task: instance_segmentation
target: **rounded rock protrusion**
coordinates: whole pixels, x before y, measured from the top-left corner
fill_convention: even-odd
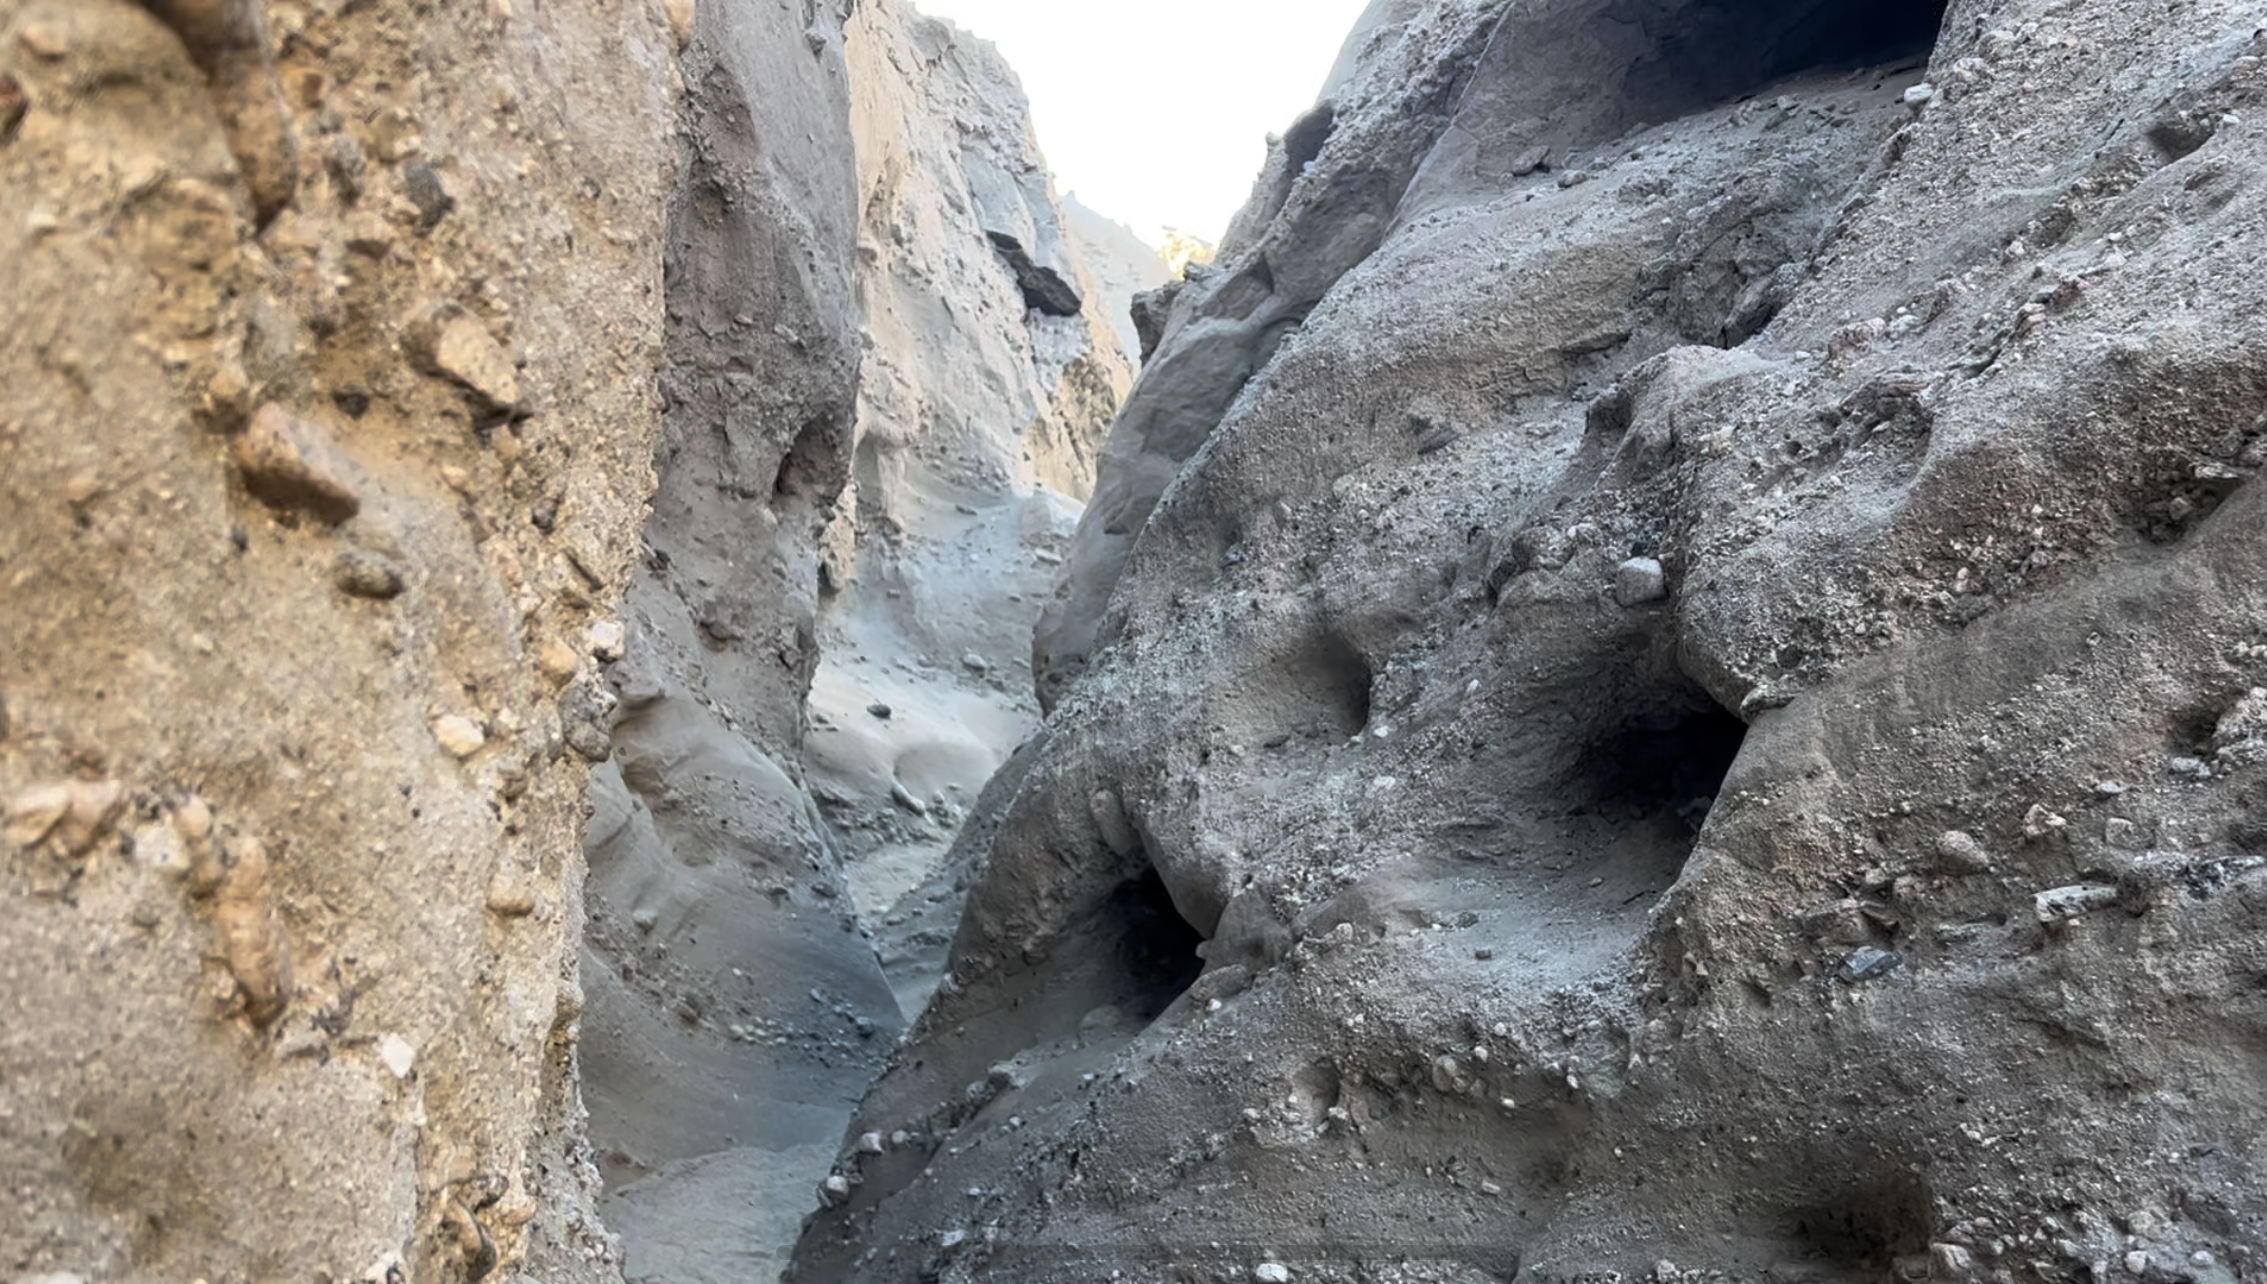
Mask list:
[[[282,511],[304,511],[333,526],[348,521],[360,512],[362,499],[347,479],[347,469],[328,433],[317,425],[290,414],[274,403],[261,407],[243,433],[231,441],[230,455],[248,490],[269,507]]]
[[[1948,872],[1963,874],[1983,873],[1991,868],[1991,860],[1989,854],[1975,837],[1965,831],[1948,830],[1938,836],[1934,849],[1939,865]]]
[[[485,743],[485,735],[478,723],[461,715],[447,715],[435,720],[431,726],[436,739],[443,749],[453,757],[462,760],[470,757],[481,749]]]

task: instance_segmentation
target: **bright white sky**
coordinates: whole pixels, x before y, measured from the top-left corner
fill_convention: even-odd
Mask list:
[[[1167,225],[1216,242],[1247,195],[1265,157],[1265,135],[1282,132],[1315,101],[1366,0],[911,0],[919,11],[944,18],[998,45],[1021,79],[1031,101],[1039,141],[1062,190],[1156,244]]]

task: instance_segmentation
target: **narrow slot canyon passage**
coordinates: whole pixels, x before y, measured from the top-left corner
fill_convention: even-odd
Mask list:
[[[2267,1279],[2267,488],[2267,31],[2229,0],[719,0],[0,0],[0,1149],[0,1284],[2260,1284]]]
[[[1567,748],[1572,775],[1507,766],[1508,809],[1486,828],[1348,839],[1377,869],[1293,923],[1263,906],[1287,890],[1262,864],[1224,888],[1200,852],[1268,828],[1343,770],[1346,750],[1393,734],[1395,679],[1363,607],[1270,649],[1286,658],[1196,701],[1231,754],[1205,781],[1150,786],[1221,794],[1180,815],[1103,790],[1067,832],[1017,811],[1056,787],[1011,755],[1045,755],[1030,641],[1059,585],[1084,571],[1077,533],[1111,432],[1132,383],[1137,311],[1164,319],[1190,288],[1047,187],[1012,80],[997,56],[898,5],[855,15],[843,30],[855,218],[832,233],[849,266],[775,327],[796,340],[783,352],[740,307],[761,211],[700,199],[679,218],[671,276],[678,340],[661,459],[665,501],[682,475],[682,502],[658,504],[616,677],[615,763],[601,771],[593,819],[583,1067],[609,1226],[622,1235],[630,1281],[768,1277],[782,1270],[807,1214],[822,1213],[806,1278],[861,1278],[887,1240],[829,1239],[831,1207],[865,1208],[923,1175],[917,1159],[951,1136],[971,1145],[993,1101],[1077,1069],[1089,1081],[1116,1056],[1225,1003],[1278,968],[1300,937],[1386,941],[1443,924],[1476,924],[1541,985],[1577,985],[1631,951],[1649,911],[1679,878],[1747,728],[1684,680],[1654,703],[1601,689],[1597,730]],[[1556,138],[1568,146],[1730,105],[1777,85],[1926,58],[1943,5],[1741,6],[1659,1],[1641,22],[1598,8],[1604,83],[1515,124],[1553,40],[1522,38],[1517,13],[1472,58],[1482,84],[1454,117],[1491,147]],[[1033,947],[977,1015],[993,1052],[966,1066],[969,1096],[905,1126],[858,1131],[888,1107],[859,1102],[945,980],[955,936],[976,944],[986,915],[1040,892],[1003,866],[1082,843],[1116,872],[1087,874],[1069,853],[1062,938]],[[1254,197],[1261,219],[1330,220],[1294,200],[1341,123],[1328,102],[1297,117]],[[778,446],[743,408],[751,377],[805,390],[798,431]],[[749,140],[726,112],[703,138],[721,185]],[[1267,251],[1242,276],[1244,295],[1310,289]],[[712,475],[770,477],[722,509],[702,493]],[[858,352],[855,402],[832,401],[820,374]],[[1236,311],[1271,329],[1257,360],[1268,363],[1288,330],[1242,294]],[[1478,844],[1506,869],[1476,881],[1449,856]],[[1373,790],[1332,826],[1398,813]],[[946,117],[975,110],[985,123],[976,147]],[[1135,305],[1128,284],[1165,288]],[[1170,366],[1152,391],[1176,397]]]

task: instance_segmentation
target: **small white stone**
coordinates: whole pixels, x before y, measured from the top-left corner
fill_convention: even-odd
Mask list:
[[[1932,83],[1924,81],[1910,87],[1903,93],[1903,101],[1908,105],[1917,107],[1925,104],[1933,99],[1938,91]]]
[[[1658,560],[1650,558],[1633,558],[1622,562],[1615,572],[1614,590],[1616,599],[1623,607],[1631,607],[1665,598],[1667,593],[1664,569]]]
[[[479,751],[485,743],[485,735],[478,724],[460,715],[447,715],[434,721],[432,728],[437,740],[445,751],[459,759],[468,758]]]
[[[2126,1272],[2135,1276],[2144,1276],[2149,1268],[2150,1260],[2147,1253],[2138,1251],[2126,1253],[2122,1263]]]
[[[619,621],[609,619],[596,622],[590,626],[588,637],[591,654],[603,662],[612,662],[622,658],[626,649],[626,630]]]
[[[833,1174],[824,1180],[821,1187],[822,1195],[828,1202],[833,1203],[845,1201],[850,1197],[852,1189],[850,1183],[846,1177],[840,1174]]]
[[[2190,1264],[2200,1268],[2209,1268],[2216,1265],[2216,1257],[2207,1250],[2198,1250],[2190,1255]]]
[[[1288,1284],[1292,1277],[1288,1268],[1277,1262],[1263,1262],[1253,1269],[1253,1278],[1261,1284]]]
[[[861,1135],[858,1144],[858,1150],[862,1153],[872,1155],[884,1154],[887,1148],[885,1140],[879,1132],[869,1132]]]
[[[399,1035],[389,1034],[380,1043],[378,1050],[380,1060],[395,1078],[406,1080],[412,1071],[415,1061],[415,1049]]]
[[[969,652],[962,657],[963,666],[979,675],[987,673],[991,667],[988,661],[982,656],[974,652]]]
[[[165,875],[181,875],[188,871],[191,863],[185,842],[172,823],[158,822],[137,829],[133,835],[133,849],[135,857],[144,867]]]

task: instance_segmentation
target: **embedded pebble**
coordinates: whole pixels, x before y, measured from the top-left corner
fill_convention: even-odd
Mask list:
[[[17,44],[26,54],[43,61],[55,61],[64,57],[69,51],[69,43],[66,37],[52,26],[42,23],[28,24],[20,30],[17,37]]]
[[[2126,1254],[2123,1260],[2123,1265],[2126,1272],[2135,1276],[2147,1275],[2150,1263],[2149,1254],[2139,1251],[2134,1251]]]
[[[220,953],[242,996],[245,1016],[257,1027],[265,1029],[281,1015],[290,1002],[293,988],[289,943],[266,888],[269,864],[264,845],[258,839],[246,837],[232,845],[233,860],[216,890],[213,918]]]
[[[2082,884],[2056,888],[2037,893],[2034,899],[2036,918],[2043,923],[2051,923],[2078,918],[2118,902],[2119,894],[2115,886]]]
[[[1932,83],[1923,81],[1912,86],[1905,90],[1902,96],[1903,102],[1910,106],[1919,107],[1932,100],[1938,92]]]
[[[962,661],[963,665],[971,671],[980,675],[987,673],[991,666],[985,658],[973,651],[963,656]]]
[[[603,662],[619,661],[626,654],[626,629],[620,622],[615,620],[601,620],[591,624],[588,635],[589,648],[592,655]]]
[[[1293,1276],[1288,1268],[1280,1263],[1269,1261],[1260,1264],[1253,1269],[1253,1278],[1260,1284],[1289,1284]]]
[[[889,705],[877,702],[869,705],[866,711],[872,716],[881,720],[888,720],[892,717],[893,711]]]
[[[433,721],[432,727],[435,737],[445,751],[459,759],[468,758],[481,749],[485,743],[485,736],[480,726],[468,718],[458,715],[447,715]]]
[[[28,848],[42,841],[55,829],[71,804],[70,784],[34,787],[13,798],[7,807],[4,834],[13,846]]]
[[[455,199],[447,193],[437,172],[427,163],[417,161],[403,165],[401,175],[405,194],[419,212],[419,229],[430,232],[456,206]],[[511,389],[516,402],[517,391],[515,378]],[[511,378],[507,366],[506,377]]]
[[[473,394],[478,402],[491,411],[508,413],[519,408],[522,394],[512,359],[481,322],[453,304],[435,304],[422,309],[403,326],[403,345],[422,370],[445,377]]]
[[[886,1141],[879,1132],[868,1132],[861,1135],[858,1142],[858,1149],[862,1154],[877,1155],[885,1153],[887,1149]]]
[[[539,672],[554,685],[562,684],[573,678],[579,669],[580,659],[572,647],[554,636],[543,640],[536,649],[535,659]]]
[[[827,1177],[821,1186],[822,1197],[831,1204],[847,1201],[851,1194],[851,1185],[847,1178],[840,1174],[834,1174]]]
[[[17,79],[11,74],[0,72],[0,142],[5,142],[13,138],[29,106],[29,101]]]
[[[399,568],[387,556],[366,548],[350,547],[341,551],[334,566],[333,583],[341,591],[351,596],[380,601],[392,600],[404,591],[405,580]]]
[[[132,835],[132,846],[135,859],[146,868],[158,873],[174,876],[186,874],[190,867],[190,856],[187,845],[177,825],[169,821],[158,821],[137,828]]]
[[[1846,957],[1837,968],[1836,976],[1846,984],[1858,984],[1886,976],[1902,965],[1902,957],[1894,952],[1871,947],[1856,950]]]
[[[1935,852],[1943,868],[1954,873],[1981,873],[1989,870],[1991,863],[1989,855],[1977,839],[1965,831],[1949,830],[1939,834],[1935,844]]]
[[[1664,569],[1658,560],[1650,558],[1632,558],[1621,563],[1615,572],[1614,591],[1616,599],[1623,607],[1631,607],[1665,598],[1667,593]]]
[[[532,914],[536,907],[536,900],[532,887],[513,859],[507,855],[501,859],[487,890],[485,903],[488,909],[502,918],[521,918]]]
[[[1954,1281],[1968,1279],[1973,1275],[1975,1265],[1973,1254],[1966,1247],[1948,1243],[1935,1243],[1930,1246],[1931,1270],[1935,1278]]]
[[[415,1061],[415,1049],[399,1035],[389,1034],[381,1040],[378,1050],[380,1061],[396,1079],[406,1080],[412,1072]]]
[[[362,499],[345,477],[346,467],[327,431],[313,423],[293,416],[272,402],[260,408],[244,431],[231,441],[231,457],[248,490],[265,504],[281,511],[304,511],[331,525],[340,524],[358,515]]]
[[[27,790],[10,801],[6,809],[4,832],[8,842],[20,848],[31,848],[52,837],[68,855],[79,856],[92,849],[106,832],[124,799],[124,786],[118,782],[74,780]]]

